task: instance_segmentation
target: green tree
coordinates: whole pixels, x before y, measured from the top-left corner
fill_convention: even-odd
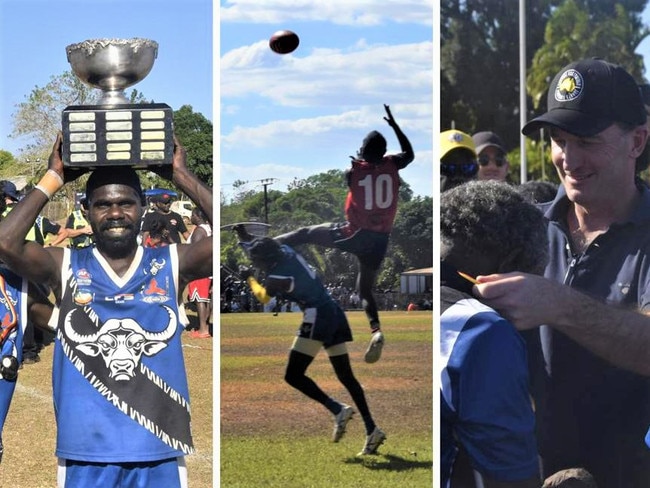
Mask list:
[[[401,250],[401,255],[409,257],[405,260],[409,267],[422,268],[432,266],[434,228],[433,223],[433,201],[431,197],[423,197],[419,196],[410,201],[402,203],[398,209],[390,241],[392,246]]]
[[[212,188],[213,184],[213,123],[200,113],[193,112],[191,105],[184,105],[174,113],[174,130],[181,143],[187,149],[187,159],[188,167],[205,183]]]
[[[535,53],[527,77],[527,89],[532,99],[533,107],[537,113],[546,111],[546,97],[551,79],[562,67],[576,60],[591,57],[599,57],[623,66],[641,83],[643,79],[644,66],[642,57],[634,52],[650,32],[641,22],[640,15],[645,6],[646,1],[617,2],[618,3],[571,0],[567,0],[554,11],[546,26],[543,45]]]
[[[518,3],[513,0],[498,2],[491,0],[441,0],[441,47],[440,51],[441,75],[441,129],[445,130],[454,127],[470,134],[483,130],[492,130],[501,136],[507,149],[517,147],[519,143],[519,36]],[[561,0],[526,0],[527,34],[527,64],[531,60],[535,50],[543,43],[543,30],[552,8]]]
[[[221,202],[221,225],[254,220],[263,221],[266,205],[271,226],[271,235],[277,235],[304,226],[344,220],[344,203],[347,192],[345,172],[341,170],[332,170],[300,180],[295,179],[286,192],[274,190],[267,192],[266,202],[262,191],[250,191],[239,193],[231,203]],[[399,283],[399,274],[408,268],[432,266],[432,246],[433,226],[431,197],[413,198],[413,193],[408,184],[404,183],[400,189],[400,203],[388,252],[377,281],[377,289],[394,289]],[[358,270],[357,260],[354,256],[335,249],[327,249],[316,246],[301,246],[300,251],[318,271],[325,283],[341,283],[350,288],[354,287]],[[233,270],[247,261],[232,232],[222,231],[221,236],[221,262]]]
[[[84,84],[69,70],[60,75],[50,77],[50,81],[43,87],[36,86],[27,96],[25,100],[16,106],[17,111],[12,114],[13,128],[11,136],[15,138],[24,137],[28,141],[23,152],[38,155],[44,163],[50,152],[55,135],[61,128],[62,111],[69,105],[89,105],[95,103],[98,98],[99,92]]]
[[[441,126],[443,130],[453,126],[470,134],[480,130],[492,130],[500,135],[509,151],[510,175],[513,181],[519,181],[520,150],[519,49],[518,6],[515,1],[497,2],[491,0],[441,0]],[[581,58],[598,56],[624,66],[642,83],[643,61],[634,51],[648,35],[648,28],[643,25],[641,15],[648,0],[621,0],[613,2],[598,0],[526,0],[527,120],[546,109],[546,92],[552,78],[564,65]],[[526,140],[527,178],[556,179],[555,170],[549,166],[548,142]]]
[[[6,150],[0,150],[0,171],[3,170],[10,165],[12,165],[15,161],[15,159],[11,152],[10,152]]]

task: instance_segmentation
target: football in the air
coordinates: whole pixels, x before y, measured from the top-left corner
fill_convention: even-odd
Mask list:
[[[281,30],[274,33],[269,40],[269,45],[271,50],[279,54],[287,54],[292,52],[299,46],[299,38],[297,34],[289,30]]]

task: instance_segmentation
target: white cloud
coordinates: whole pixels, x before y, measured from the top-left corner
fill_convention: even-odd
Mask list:
[[[310,139],[324,134],[337,133],[343,133],[353,131],[361,134],[373,127],[383,123],[378,117],[378,112],[384,113],[381,107],[369,105],[356,110],[345,111],[334,115],[328,115],[290,120],[275,120],[261,125],[244,127],[239,125],[227,134],[222,130],[221,143],[224,148],[241,147],[254,147],[277,146],[278,141],[291,141],[292,146],[311,145]],[[420,136],[431,133],[432,108],[430,100],[421,104],[391,105],[393,115],[400,126],[405,133],[420,132]],[[387,131],[391,130],[385,125]]]
[[[228,29],[222,48],[232,49],[221,53],[220,63],[221,137],[220,172],[223,192],[234,180],[262,180],[272,176],[278,179],[272,188],[284,191],[291,181],[337,168],[344,169],[349,165],[349,155],[354,154],[368,130],[379,130],[387,137],[389,153],[400,152],[399,143],[384,119],[383,103],[389,104],[398,123],[413,145],[417,157],[402,175],[417,195],[432,195],[433,58],[432,35],[428,34],[432,3],[415,1],[355,1],[335,0],[325,3],[294,1],[258,1],[234,0],[223,4],[221,12]],[[301,20],[308,21],[293,28],[305,35],[299,50],[287,55],[277,55],[270,50],[266,36],[272,29],[256,28],[246,24],[274,23],[285,26]],[[400,21],[411,23],[397,26]]]
[[[334,24],[360,26],[364,27],[383,24],[390,21],[400,23],[412,23],[424,25],[431,25],[433,20],[433,0],[330,0],[326,2],[317,2],[309,0],[229,0],[220,9],[220,22],[243,22],[260,24],[293,21],[319,21],[326,19]]]
[[[221,58],[220,73],[221,82],[220,89],[222,100],[253,95],[267,98],[278,105],[298,107],[304,106],[355,105],[379,98],[407,103],[410,99],[424,95],[430,100],[431,94],[433,54],[432,42],[427,41],[422,43],[393,45],[366,45],[362,43],[348,49],[316,49],[303,58],[291,55],[279,56],[270,51],[264,41],[228,52]]]

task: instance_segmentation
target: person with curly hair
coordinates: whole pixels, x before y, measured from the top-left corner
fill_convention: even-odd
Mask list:
[[[542,273],[548,258],[546,224],[542,213],[507,183],[494,181],[470,181],[442,193],[440,214],[441,278],[440,356],[442,362],[440,395],[441,421],[441,486],[446,488],[462,486],[504,486],[522,488],[540,487],[541,483],[535,433],[535,418],[529,395],[528,363],[525,342],[512,324],[497,311],[483,303],[472,295],[473,276],[518,270],[533,273]],[[475,476],[481,477],[484,484],[474,485]]]

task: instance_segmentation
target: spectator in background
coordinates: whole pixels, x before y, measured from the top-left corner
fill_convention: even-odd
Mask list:
[[[147,233],[142,244],[145,247],[160,247],[167,246],[173,243],[170,230],[167,228],[168,222],[164,217],[156,212],[153,212],[148,220],[149,231]]]
[[[39,215],[34,225],[27,235],[26,239],[44,245],[48,235],[55,235],[55,241],[60,239],[63,240],[68,237],[66,230],[61,226],[45,217]],[[8,180],[2,180],[0,183],[0,189],[5,199],[6,207],[2,214],[2,217],[6,216],[13,208],[17,202],[22,199],[14,183]]]
[[[87,219],[86,199],[85,197],[76,204],[74,209],[68,217],[66,223],[65,227],[69,241],[69,248],[81,249],[93,245],[93,234],[92,229]],[[59,244],[59,239],[55,239],[51,244],[52,246]]]
[[[467,134],[458,130],[449,130],[441,132],[439,141],[440,145],[440,156],[441,192],[443,192],[468,181],[475,179],[478,171],[477,155],[474,143],[471,137]]]
[[[151,200],[154,204],[154,211],[146,213],[142,224],[142,243],[146,242],[152,226],[153,222],[159,219],[159,215],[165,222],[165,226],[169,231],[170,237],[173,243],[180,243],[187,240],[189,233],[181,215],[171,210],[172,196],[167,192],[162,194],[153,196]]]
[[[503,142],[499,136],[493,132],[489,131],[483,131],[472,134],[472,139],[475,145],[479,167],[477,177],[480,180],[487,180],[508,181],[508,177],[509,163],[507,159],[507,154]]]
[[[196,304],[198,320],[198,330],[190,332],[190,336],[194,338],[210,338],[209,322],[212,312],[212,277],[208,277],[188,282],[188,300]],[[194,207],[191,216],[191,221],[195,226],[187,240],[188,244],[202,240],[212,235],[212,228],[209,223],[205,214],[199,207]]]

